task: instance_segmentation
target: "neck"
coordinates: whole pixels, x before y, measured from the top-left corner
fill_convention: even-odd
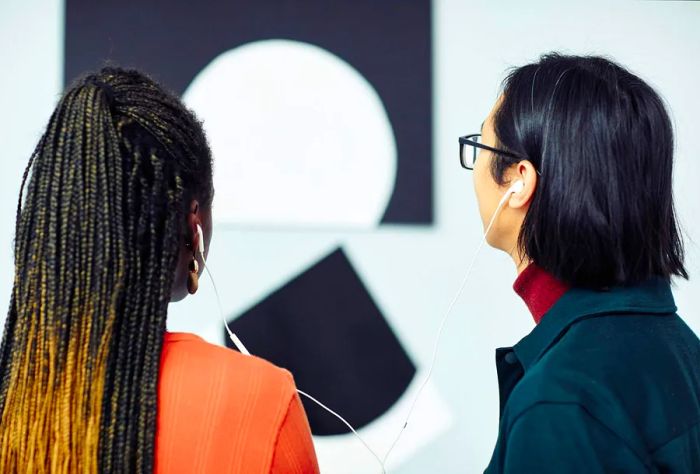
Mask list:
[[[533,261],[526,256],[528,255],[523,255],[518,248],[517,245],[508,252],[514,263],[516,267],[517,274],[520,275]]]

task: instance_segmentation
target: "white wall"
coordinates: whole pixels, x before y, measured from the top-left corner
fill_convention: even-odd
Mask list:
[[[63,4],[60,0],[38,1],[9,0],[0,3],[0,162],[3,168],[0,179],[0,288],[0,321],[3,327],[12,287],[13,271],[14,220],[21,177],[30,155],[37,143],[52,112],[61,90],[63,67]]]
[[[608,54],[646,79],[667,99],[674,117],[677,136],[676,199],[681,220],[688,235],[688,266],[694,280],[677,282],[675,293],[681,315],[700,334],[700,251],[698,247],[700,202],[698,198],[700,135],[695,117],[700,105],[697,79],[700,75],[700,2],[581,2],[563,8],[560,2],[475,2],[436,0],[434,4],[435,117],[434,148],[436,191],[436,226],[420,232],[385,226],[375,233],[356,233],[344,236],[347,253],[416,363],[423,368],[431,355],[431,344],[438,322],[458,284],[480,237],[480,225],[469,172],[461,170],[457,161],[457,136],[476,131],[494,101],[505,69],[536,59],[544,51]],[[454,427],[392,472],[404,474],[480,472],[487,465],[497,432],[498,395],[493,348],[515,343],[534,326],[523,304],[510,289],[516,274],[508,257],[486,248],[477,261],[473,278],[447,326],[433,382],[455,417]],[[0,263],[0,308],[7,308],[11,286],[13,217],[21,172],[59,93],[62,64],[62,1],[13,0],[0,4],[0,145],[4,170],[0,178]],[[290,231],[285,254],[273,252],[269,243],[280,235],[229,230],[215,233],[209,260],[220,285],[234,289],[222,295],[225,311],[241,310],[268,288],[284,282],[301,261],[312,260],[320,245],[330,245],[326,236],[311,237]],[[195,331],[214,341],[219,340],[218,312],[211,288],[204,281],[199,294],[173,307],[169,327]],[[339,472],[343,459],[331,466],[323,472]]]

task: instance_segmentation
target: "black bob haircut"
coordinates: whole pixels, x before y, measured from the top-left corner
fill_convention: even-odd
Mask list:
[[[689,276],[683,264],[684,250],[675,212],[672,192],[673,138],[672,125],[662,99],[647,83],[619,65],[603,57],[589,56],[570,56],[553,53],[542,56],[539,61],[512,70],[503,82],[503,100],[494,117],[494,127],[499,146],[532,163],[540,174],[537,188],[520,232],[518,244],[522,253],[539,266],[570,285],[596,288],[632,284],[653,277]],[[505,170],[520,160],[496,154],[491,171],[496,181],[504,185]]]

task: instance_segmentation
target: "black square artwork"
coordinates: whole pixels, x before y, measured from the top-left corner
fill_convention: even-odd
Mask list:
[[[429,0],[228,0],[114,1],[66,0],[65,51],[64,79],[67,84],[80,74],[98,68],[107,61],[144,70],[181,95],[196,75],[218,55],[243,44],[266,39],[286,39],[310,43],[325,49],[352,65],[377,91],[386,109],[396,140],[398,161],[394,189],[381,222],[430,226],[433,220],[432,127],[432,101],[431,6]]]
[[[364,426],[384,414],[404,393],[415,374],[415,367],[362,283],[342,250],[336,250],[229,323],[231,330],[239,336],[251,352],[291,371],[299,388],[315,397],[342,415],[356,428]],[[312,430],[315,435],[329,435],[345,433],[349,431],[341,422],[306,399],[302,397]],[[226,335],[228,347],[233,346]]]

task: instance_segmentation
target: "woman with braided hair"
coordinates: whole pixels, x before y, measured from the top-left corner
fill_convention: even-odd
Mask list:
[[[63,95],[25,170],[17,212],[15,248],[15,276],[8,316],[0,350],[0,472],[186,472],[305,473],[318,471],[308,424],[290,374],[263,361],[206,343],[192,334],[165,332],[168,304],[196,291],[205,256],[198,253],[200,234],[207,250],[211,236],[212,158],[201,124],[179,99],[139,72],[107,67],[80,80]]]

